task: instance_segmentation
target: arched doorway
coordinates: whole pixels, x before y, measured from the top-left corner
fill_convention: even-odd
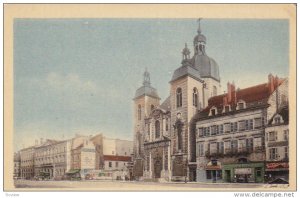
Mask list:
[[[159,178],[161,177],[162,165],[162,159],[160,158],[156,158],[154,162],[154,178]]]

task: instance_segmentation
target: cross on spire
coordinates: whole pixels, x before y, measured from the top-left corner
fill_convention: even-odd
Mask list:
[[[144,80],[143,85],[148,86],[150,86],[150,74],[147,69],[147,66],[145,69],[144,76]]]

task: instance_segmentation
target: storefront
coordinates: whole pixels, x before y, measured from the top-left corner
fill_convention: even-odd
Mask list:
[[[263,183],[264,181],[264,163],[240,163],[238,164],[231,164],[223,165],[223,178],[224,182],[243,183]]]
[[[209,162],[206,166],[206,179],[207,181],[211,180],[213,182],[219,182],[223,181],[222,178],[222,167],[220,162],[216,160],[213,160]]]
[[[289,163],[287,162],[268,162],[267,164],[266,162],[265,173],[265,180],[267,183],[271,183],[279,179],[283,180],[287,182],[289,181]],[[279,180],[278,182],[280,182]]]
[[[80,180],[81,178],[81,176],[80,171],[82,170],[78,169],[72,169],[66,173],[66,179],[73,180]]]

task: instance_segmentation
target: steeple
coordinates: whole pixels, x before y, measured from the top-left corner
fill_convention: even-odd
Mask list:
[[[190,58],[190,51],[187,46],[187,43],[185,43],[185,48],[182,50],[183,60],[186,60]]]
[[[199,18],[198,20],[199,24],[197,32],[199,33],[197,34],[201,34],[201,26],[200,21],[201,23],[202,18]]]
[[[146,67],[144,74],[144,80],[143,85],[146,86],[150,86],[151,82],[150,84],[150,74],[147,70],[147,69]]]
[[[205,50],[206,38],[202,33],[201,29],[201,25],[200,23],[202,19],[200,17],[198,20],[199,25],[198,26],[198,31],[197,29],[198,34],[194,37],[194,50],[195,54],[203,54],[203,55],[205,54]]]

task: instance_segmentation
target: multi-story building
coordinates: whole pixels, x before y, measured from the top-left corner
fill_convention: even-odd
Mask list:
[[[266,174],[266,179],[268,182],[272,182],[277,179],[282,179],[288,182],[289,180],[289,119],[288,94],[288,85],[286,80],[279,88],[275,90],[274,94],[270,97],[269,102],[273,108],[268,108],[268,114],[270,118],[268,121],[268,124],[265,130],[265,135],[266,157],[266,165],[265,170]]]
[[[14,168],[13,177],[17,179],[18,177],[19,179],[21,175],[20,170],[21,159],[20,156],[20,152],[16,152],[15,154],[14,152]]]
[[[96,168],[96,151],[95,146],[88,136],[81,136],[71,139],[71,142],[70,140],[72,146],[71,155],[71,169],[69,173],[70,173],[74,174],[79,173],[81,178],[85,178],[85,176],[89,171],[97,169]]]
[[[286,97],[286,92],[288,80],[276,78],[269,74],[269,82],[244,89],[235,89],[235,85],[228,83],[228,88],[227,93],[210,98],[208,102],[208,106],[196,116],[197,142],[197,181],[206,181],[243,182],[263,182],[265,174],[265,129],[269,118],[268,113],[273,107],[272,98],[276,93],[282,97]]]
[[[194,56],[190,57],[190,51],[186,45],[182,52],[182,59],[181,66],[175,70],[170,82],[170,94],[164,102],[160,105],[160,98],[157,93],[156,89],[151,86],[149,72],[145,71],[143,86],[137,89],[134,99],[134,162],[133,173],[136,178],[158,178],[170,180],[186,180],[195,181],[196,177],[196,158],[195,149],[196,145],[194,129],[191,127],[193,122],[193,117],[199,109],[206,107],[208,98],[219,94],[221,90],[219,71],[219,67],[215,60],[209,57],[206,52],[206,38],[202,33],[199,22],[198,34],[193,39]]]
[[[22,179],[32,179],[34,176],[34,151],[35,147],[33,146],[26,148],[20,150],[20,175]]]
[[[67,166],[68,162],[67,156],[68,142],[69,141],[60,141],[47,139],[46,141],[39,145],[35,147],[34,154],[34,168],[35,176],[38,177],[53,179],[61,179],[65,174],[68,170]]]

